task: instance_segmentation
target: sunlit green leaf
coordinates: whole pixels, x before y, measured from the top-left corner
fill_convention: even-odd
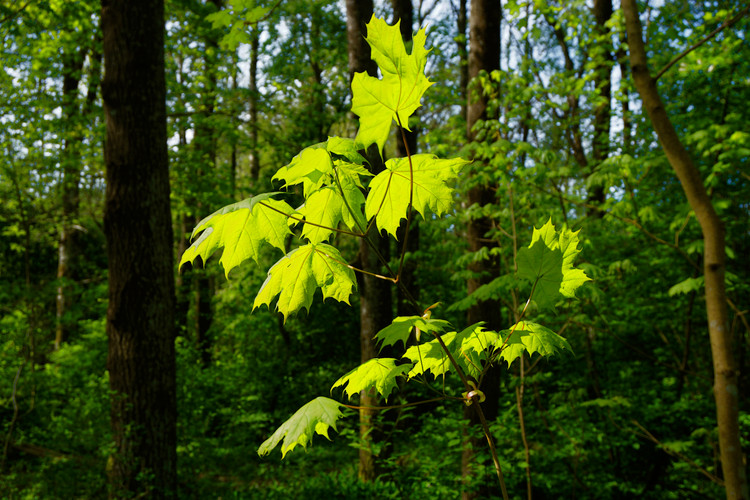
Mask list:
[[[296,248],[280,259],[269,271],[268,276],[255,298],[253,309],[265,304],[269,307],[274,298],[279,295],[276,309],[286,317],[304,308],[308,310],[312,303],[316,289],[321,288],[324,299],[329,297],[341,302],[349,303],[349,298],[355,287],[355,277],[353,271],[348,267],[337,249],[328,244],[310,244]]]
[[[192,238],[201,234],[183,254],[180,261],[180,267],[188,262],[192,263],[199,255],[204,262],[218,249],[224,248],[220,261],[227,275],[235,267],[250,258],[258,262],[263,245],[269,245],[284,251],[284,239],[291,233],[288,226],[288,214],[295,212],[287,203],[270,198],[277,193],[265,193],[225,207],[200,221],[193,231]]]
[[[387,399],[391,392],[397,386],[396,379],[399,376],[405,376],[413,365],[407,364],[396,365],[397,360],[392,358],[373,358],[362,364],[337,380],[332,387],[332,390],[337,387],[346,385],[343,392],[350,398],[361,391],[373,388],[382,396]]]
[[[521,356],[525,349],[530,356],[537,352],[542,356],[550,356],[565,350],[572,352],[572,349],[567,340],[543,325],[525,321],[521,321],[517,325],[514,332],[512,326],[511,329],[501,332],[501,338],[504,339],[512,330],[512,334],[500,354],[500,358],[508,362],[508,366],[517,358]],[[501,343],[502,339],[497,341]]]
[[[375,337],[377,343],[381,343],[381,349],[386,346],[394,345],[400,341],[405,347],[412,330],[417,328],[424,332],[443,332],[452,326],[446,320],[432,319],[425,319],[419,316],[408,316],[406,317],[396,317],[391,324],[378,332]]]
[[[298,445],[306,447],[316,433],[330,439],[328,435],[328,428],[336,429],[337,422],[343,415],[340,409],[344,406],[330,398],[318,397],[301,408],[290,418],[285,422],[259,447],[258,452],[260,456],[267,455],[282,441],[281,450],[282,458]]]
[[[414,35],[411,53],[407,54],[399,27],[400,21],[393,26],[388,26],[386,21],[373,17],[367,25],[367,41],[371,48],[372,57],[380,68],[382,80],[363,73],[355,73],[352,83],[352,111],[360,117],[360,127],[356,140],[357,144],[363,149],[374,143],[378,145],[378,150],[382,151],[390,131],[391,123],[395,121],[408,129],[408,120],[412,113],[419,107],[422,96],[431,83],[424,74],[427,52],[425,45],[426,37],[425,30],[421,29]]]
[[[430,211],[439,216],[453,207],[453,197],[452,190],[447,183],[456,178],[460,170],[467,162],[461,158],[449,159],[438,159],[433,155],[421,154],[412,156],[411,166],[408,158],[391,159],[386,162],[386,169],[377,175],[370,183],[370,191],[366,199],[365,212],[368,220],[375,216],[378,229],[384,229],[394,237],[402,219],[406,218],[411,193],[413,208],[425,217]]]
[[[560,295],[570,298],[574,298],[576,289],[589,280],[583,270],[573,268],[573,262],[578,253],[578,231],[574,232],[564,227],[559,233],[555,228],[550,220],[540,228],[534,228],[531,242],[529,246],[520,250],[516,260],[518,267],[518,276],[525,279],[534,285],[533,299],[540,308],[552,305],[559,299]]]

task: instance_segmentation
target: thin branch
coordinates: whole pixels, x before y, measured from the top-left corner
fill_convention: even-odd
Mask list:
[[[710,480],[719,486],[724,487],[724,483],[722,479],[712,474],[695,462],[686,456],[674,450],[670,449],[666,446],[657,438],[652,434],[636,420],[631,421],[640,431],[640,433],[635,432],[633,433],[649,440],[655,444],[666,453],[683,461],[696,469]]]
[[[33,0],[28,0],[24,5],[14,12],[9,13],[6,17],[0,20],[0,24],[3,24],[8,21],[20,14],[23,10],[25,10],[32,1]]]
[[[696,49],[710,40],[726,28],[733,26],[735,24],[750,11],[750,5],[748,5],[735,16],[733,18],[727,17],[723,23],[713,31],[701,40],[685,50],[675,57],[660,70],[653,79],[656,81],[675,64],[680,60]]]
[[[363,234],[353,232],[336,228],[329,227],[324,225],[318,224],[285,212],[281,210],[271,206],[261,201],[257,203],[276,212],[294,220],[317,227],[339,233],[353,236],[358,237],[364,237]]]

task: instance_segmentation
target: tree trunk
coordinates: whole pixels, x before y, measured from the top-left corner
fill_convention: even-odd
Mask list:
[[[461,116],[467,118],[467,113],[468,95],[467,90],[469,82],[468,69],[467,32],[467,0],[459,0],[459,4],[456,9],[456,26],[458,34],[456,41],[459,58],[459,93],[461,100]]]
[[[249,111],[250,127],[249,131],[250,137],[250,175],[253,181],[259,180],[260,166],[260,162],[258,146],[258,103],[259,93],[257,83],[257,70],[259,54],[259,45],[260,31],[258,25],[251,27],[251,34],[249,76]]]
[[[63,55],[63,80],[62,93],[64,121],[66,129],[61,158],[62,174],[61,194],[62,206],[62,222],[58,247],[58,257],[56,305],[56,322],[54,350],[58,350],[67,336],[69,323],[65,319],[71,302],[71,291],[70,282],[75,276],[75,259],[77,254],[75,245],[76,231],[75,225],[79,206],[79,186],[81,166],[80,143],[80,134],[76,123],[79,119],[78,98],[78,88],[85,58],[85,50],[76,47],[72,52]]]
[[[594,109],[594,134],[592,144],[592,155],[594,162],[594,168],[608,158],[610,149],[609,143],[611,112],[611,80],[613,57],[613,50],[610,31],[605,24],[610,20],[613,11],[612,0],[594,0],[593,11],[596,22],[596,34],[607,39],[606,43],[597,44],[596,50],[603,52],[595,55],[596,65],[594,83],[602,98],[602,102]],[[605,194],[603,185],[595,185],[588,196],[588,202],[598,206],[605,202]],[[603,212],[597,208],[592,210],[590,214],[596,217],[603,217]]]
[[[56,302],[56,324],[54,349],[58,350],[67,339],[70,328],[70,320],[66,317],[70,306],[74,301],[71,288],[71,282],[77,279],[78,262],[80,258],[76,242],[80,228],[77,224],[82,163],[81,147],[83,123],[90,115],[97,97],[101,79],[101,52],[97,49],[90,51],[88,55],[90,63],[88,74],[87,93],[83,105],[79,107],[78,90],[87,50],[76,47],[75,51],[64,56],[63,87],[63,110],[66,128],[61,161],[63,179],[61,186],[62,216],[62,224],[58,249],[58,260]]]
[[[406,236],[406,221],[403,221],[397,232],[398,238],[397,248],[400,256],[404,251],[412,255],[406,258],[399,278],[404,287],[411,292],[414,299],[418,299],[418,289],[415,285],[416,271],[416,262],[413,255],[419,250],[419,222],[417,217],[413,217],[409,226],[409,234]],[[413,37],[414,19],[412,0],[391,0],[394,15],[393,24],[400,20],[400,31],[405,45],[409,47]],[[416,154],[417,148],[418,129],[415,123],[410,124],[411,131],[403,129],[403,137],[400,131],[396,135],[398,157],[405,157]],[[397,312],[399,316],[413,315],[422,312],[414,310],[414,306],[405,295],[402,288],[397,287]],[[416,118],[416,112],[412,116]]]
[[[374,339],[375,334],[390,323],[392,316],[392,303],[389,282],[367,275],[359,275],[358,283],[360,294],[360,317],[361,321],[360,334],[361,361],[364,362],[377,356],[377,350]],[[347,14],[348,51],[350,78],[356,72],[366,72],[373,76],[377,76],[377,66],[370,56],[370,48],[365,39],[366,25],[373,13],[373,4],[371,0],[346,0]],[[377,439],[375,427],[372,420],[377,412],[363,408],[360,412],[360,431],[361,447],[359,453],[359,478],[364,481],[372,481],[377,477],[376,457],[372,450]],[[381,265],[373,247],[387,258],[389,241],[381,236],[374,227],[368,235],[370,242],[360,239],[359,262],[363,270],[381,274]],[[371,148],[367,156],[372,166],[372,173],[376,174],[384,168],[378,152]],[[363,392],[360,396],[360,405],[365,406],[374,406],[379,403],[375,394],[371,392]]]
[[[468,75],[470,81],[478,76],[481,70],[489,72],[500,68],[500,32],[501,18],[500,3],[488,0],[473,0],[471,4],[469,23],[469,36]],[[484,439],[471,434],[471,430],[478,428],[480,420],[474,407],[470,406],[463,409],[468,423],[468,430],[462,455],[462,475],[467,486],[472,483],[475,472],[477,450],[484,446]],[[502,319],[499,301],[491,300],[473,305],[469,310],[467,316],[468,325],[482,320],[487,323],[487,328],[498,330],[502,329]],[[499,385],[499,367],[491,367],[485,377],[482,389],[487,397],[482,406],[486,419],[491,422],[496,418],[498,409]],[[470,143],[475,139],[472,129],[475,124],[486,117],[486,98],[476,89],[469,88],[467,103],[467,138]],[[492,260],[484,260],[471,265],[472,276],[467,283],[467,293],[471,294],[482,285],[492,280],[498,273],[499,264]],[[484,246],[494,245],[485,240],[487,232],[491,229],[491,221],[485,217],[470,220],[467,230],[467,238],[470,251],[477,252]],[[466,204],[470,207],[475,204],[482,206],[495,202],[495,189],[488,185],[478,185],[469,189]],[[489,496],[495,485],[493,476],[492,484],[482,484],[479,491],[466,488],[462,493],[462,498],[467,499]]]
[[[704,276],[707,317],[714,371],[714,394],[716,405],[721,461],[727,499],[750,499],[739,431],[738,412],[739,401],[737,368],[732,352],[732,343],[726,306],[725,275],[725,242],[724,227],[711,202],[698,169],[680,140],[663,105],[654,80],[648,71],[646,49],[643,42],[642,30],[635,0],[623,0],[622,6],[626,24],[632,74],[644,108],[653,125],[663,150],[681,185],[700,225],[704,240]]]
[[[109,341],[108,366],[111,391],[111,419],[115,449],[108,462],[111,497],[136,496],[154,498],[172,498],[176,496],[176,419],[174,321],[174,274],[167,149],[164,60],[164,5],[162,1],[128,0],[102,0],[102,21],[105,74],[102,86],[107,131],[104,151],[106,170],[105,230],[109,268],[109,302],[107,316],[107,330]]]

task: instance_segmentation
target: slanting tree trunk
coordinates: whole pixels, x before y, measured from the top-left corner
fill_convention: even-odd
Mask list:
[[[469,19],[469,33],[468,76],[471,81],[483,71],[490,72],[500,68],[500,30],[501,20],[500,3],[489,0],[472,0]],[[502,330],[502,318],[499,300],[488,300],[473,305],[469,310],[467,316],[468,324],[484,321],[489,329]],[[486,396],[486,401],[481,405],[485,416],[489,423],[496,418],[498,409],[499,385],[499,370],[493,366],[487,373],[482,388]],[[473,126],[480,120],[486,118],[486,99],[477,88],[473,89],[469,84],[467,105],[467,138],[470,142],[474,140]],[[484,439],[469,434],[465,441],[462,456],[462,475],[467,485],[473,482],[478,451],[485,445]],[[483,284],[487,283],[497,276],[499,264],[491,260],[484,260],[471,265],[472,276],[467,283],[467,293],[471,294]],[[485,217],[470,219],[466,235],[470,250],[477,253],[482,247],[492,244],[487,242],[486,236],[491,227],[491,221]],[[495,189],[489,185],[477,185],[469,189],[466,203],[470,207],[475,204],[482,206],[495,202]],[[466,489],[462,493],[462,498],[467,499],[489,496],[495,485],[493,476],[492,486],[485,484],[481,485],[480,490]],[[464,409],[464,414],[468,422],[469,433],[480,425],[476,409],[470,406]]]
[[[392,307],[390,283],[365,274],[360,274],[358,281],[360,296],[360,333],[361,361],[364,362],[378,355],[374,339],[375,334],[390,323],[392,316]],[[369,0],[346,0],[350,80],[355,72],[366,72],[373,76],[377,76],[377,66],[370,56],[370,48],[365,39],[366,25],[373,13],[373,2]],[[377,438],[373,418],[376,412],[368,409],[360,409],[360,431],[361,447],[359,453],[359,478],[364,481],[373,481],[376,477],[376,458],[373,452],[373,445]],[[389,241],[381,236],[374,227],[367,236],[371,243],[361,239],[358,258],[361,268],[367,271],[381,274],[381,265],[373,247],[387,258]],[[378,152],[371,148],[367,155],[372,167],[372,173],[376,174],[384,168]],[[360,404],[365,407],[377,405],[378,399],[373,392],[363,392],[360,396]]]
[[[164,3],[158,0],[102,0],[102,22],[105,71],[102,88],[107,130],[104,151],[106,170],[105,228],[109,275],[109,302],[107,316],[107,332],[109,341],[108,366],[111,391],[111,421],[115,447],[108,463],[111,497],[176,498],[176,421],[174,323],[174,275],[166,126],[164,42]]]
[[[725,275],[725,242],[724,227],[713,206],[698,169],[677,134],[663,105],[654,79],[649,72],[641,25],[635,0],[623,0],[622,5],[626,26],[632,74],[644,108],[656,132],[663,150],[681,185],[700,225],[704,240],[704,276],[707,317],[714,371],[714,394],[716,405],[721,461],[727,499],[750,499],[743,455],[740,440],[738,413],[739,396],[738,391],[738,371],[732,351],[732,343],[726,306]]]

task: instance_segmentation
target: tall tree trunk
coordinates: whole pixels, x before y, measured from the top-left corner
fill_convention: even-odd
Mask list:
[[[468,97],[467,90],[469,82],[468,69],[467,32],[467,0],[458,0],[458,6],[454,8],[456,16],[456,26],[458,34],[456,41],[459,58],[459,89],[461,101],[461,116],[467,118],[467,111]]]
[[[360,335],[361,361],[364,362],[377,356],[377,349],[373,338],[377,332],[389,324],[392,318],[392,303],[389,282],[365,274],[359,276],[358,282],[360,293]],[[370,48],[365,39],[366,25],[373,13],[373,2],[369,0],[346,0],[347,14],[348,51],[350,78],[356,72],[366,72],[373,76],[377,76],[377,66],[370,56]],[[360,437],[362,445],[359,452],[359,478],[364,481],[373,481],[376,477],[376,458],[373,452],[373,444],[377,438],[373,418],[376,412],[368,409],[360,409]],[[361,268],[367,271],[381,274],[381,265],[373,247],[387,258],[389,241],[381,236],[374,226],[367,236],[370,242],[360,239],[359,258]],[[380,155],[372,147],[367,156],[372,166],[372,173],[376,174],[384,168]],[[365,406],[377,406],[378,400],[373,392],[363,392],[360,396],[360,405]]]
[[[472,0],[471,5],[469,23],[469,32],[468,76],[471,81],[483,70],[489,72],[500,68],[500,32],[501,18],[500,3],[489,0]],[[469,428],[462,455],[462,474],[465,484],[471,483],[475,473],[477,450],[484,446],[483,439],[471,434],[472,430],[478,428],[479,420],[476,410],[470,406],[463,409]],[[484,321],[489,329],[502,330],[502,319],[499,301],[490,300],[475,304],[469,310],[467,316],[468,324]],[[496,418],[498,410],[499,384],[499,369],[492,366],[485,377],[482,389],[487,397],[482,406],[486,419],[490,422]],[[469,88],[467,103],[467,138],[471,143],[475,138],[472,128],[475,124],[486,117],[486,99],[478,89]],[[498,273],[499,264],[493,260],[485,260],[472,264],[471,269],[473,276],[467,283],[467,293],[471,294],[482,285],[492,280]],[[482,247],[490,245],[486,240],[486,234],[491,228],[491,221],[485,217],[470,220],[467,230],[467,239],[471,252],[478,252]],[[469,207],[475,204],[482,206],[495,202],[495,189],[489,185],[478,185],[469,189],[467,203]],[[479,491],[466,489],[462,493],[462,498],[467,499],[490,496],[489,484],[483,484]]]
[[[107,316],[107,332],[109,341],[108,366],[111,391],[111,420],[115,449],[107,464],[112,497],[136,496],[154,498],[172,498],[176,496],[176,421],[174,319],[174,275],[166,126],[164,40],[164,3],[158,0],[102,0],[103,47],[105,70],[102,88],[107,130],[104,152],[106,168],[105,230],[109,268],[109,302]]]
[[[418,298],[418,289],[415,285],[416,269],[416,263],[412,255],[419,250],[419,225],[418,218],[414,217],[410,222],[408,235],[406,235],[406,221],[402,223],[397,232],[398,238],[398,249],[399,255],[404,251],[411,254],[411,258],[405,259],[401,273],[400,281],[406,289],[412,291],[412,298]],[[400,31],[405,45],[409,47],[413,37],[414,14],[412,0],[391,0],[394,15],[393,24],[400,20]],[[403,129],[403,136],[399,131],[396,138],[397,144],[397,157],[404,157],[416,154],[417,148],[418,129],[415,123],[410,123],[411,131]],[[399,316],[413,315],[422,311],[415,311],[413,306],[403,292],[403,288],[397,287],[397,312]]]
[[[76,221],[79,204],[79,187],[81,167],[80,136],[77,123],[79,119],[78,90],[86,54],[84,49],[76,48],[63,55],[63,80],[62,95],[65,135],[61,156],[62,176],[61,192],[62,208],[62,220],[58,250],[58,257],[56,305],[56,323],[54,349],[58,350],[67,336],[69,325],[66,318],[71,300],[71,288],[69,282],[75,278],[75,260],[77,255],[75,242],[76,236]]]
[[[602,99],[601,103],[594,108],[594,134],[592,144],[592,156],[596,167],[609,156],[609,143],[611,112],[611,79],[613,59],[613,49],[610,31],[606,24],[610,20],[613,11],[612,0],[594,0],[593,11],[596,22],[596,28],[595,33],[608,41],[596,45],[596,49],[602,53],[595,55],[596,65],[594,83],[599,92]],[[605,201],[604,187],[596,184],[588,195],[588,201],[593,204],[600,205]],[[603,217],[603,212],[595,208],[591,213],[596,217]]]
[[[250,59],[249,72],[249,95],[250,141],[250,172],[251,178],[255,181],[259,180],[260,162],[258,146],[258,103],[259,93],[257,83],[257,72],[259,53],[259,42],[260,34],[258,25],[254,25],[251,29]]]
[[[676,132],[660,98],[655,80],[649,73],[640,20],[635,0],[623,0],[622,5],[626,26],[632,74],[643,105],[653,125],[663,150],[681,185],[700,225],[704,240],[704,276],[707,317],[714,371],[714,394],[716,405],[721,461],[727,499],[750,499],[743,455],[740,440],[738,413],[739,400],[737,367],[732,351],[732,342],[726,305],[725,276],[725,237],[723,224],[715,211],[698,170]]]

